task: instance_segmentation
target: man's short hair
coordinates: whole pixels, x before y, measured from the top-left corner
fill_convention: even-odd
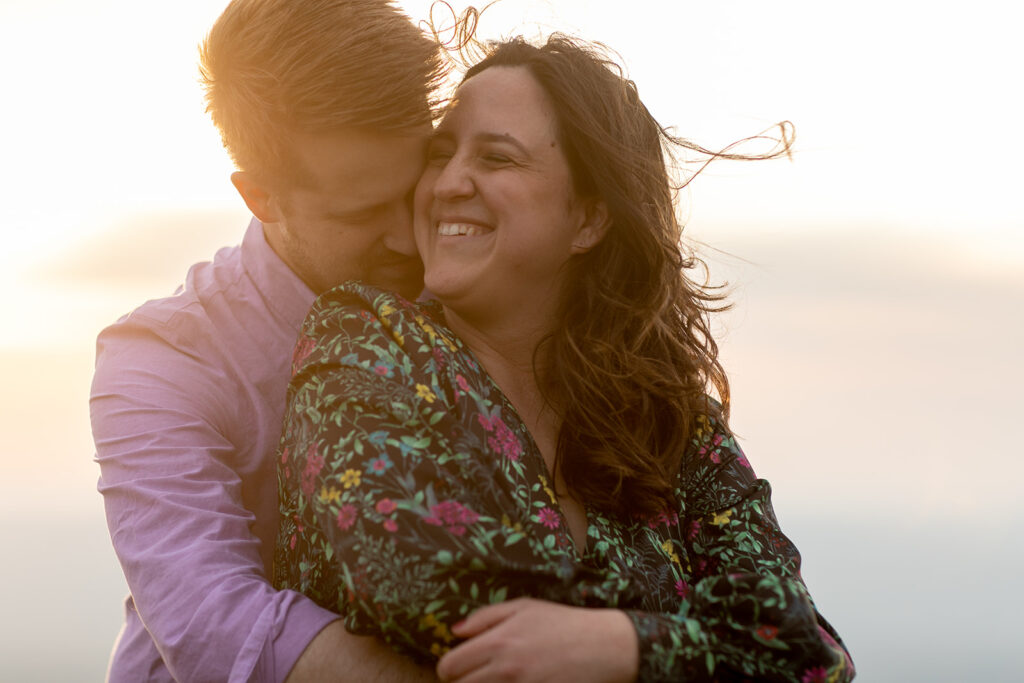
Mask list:
[[[443,73],[438,45],[424,34],[389,0],[233,0],[219,17],[200,48],[200,70],[210,114],[236,167],[271,182],[302,182],[303,171],[290,153],[292,136],[299,133],[316,134],[351,127],[400,132],[432,121],[433,93]]]

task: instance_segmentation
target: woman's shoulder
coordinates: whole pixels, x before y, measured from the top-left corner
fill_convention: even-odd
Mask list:
[[[323,341],[325,337],[342,335],[347,340],[360,339],[365,343],[372,341],[388,346],[410,347],[418,341],[430,341],[442,325],[438,320],[432,306],[411,301],[394,292],[357,281],[349,281],[329,290],[318,297],[308,313],[301,330],[303,336]]]
[[[384,379],[422,382],[424,373],[434,376],[463,350],[462,344],[446,326],[437,302],[412,302],[393,292],[353,280],[330,290],[317,298],[304,321],[293,361],[293,374],[328,366],[368,370]]]
[[[708,396],[706,403],[693,419],[689,440],[680,470],[679,493],[687,500],[690,507],[714,509],[723,505],[729,499],[743,496],[745,491],[755,484],[757,478],[744,452],[729,425],[724,411],[720,403]]]
[[[369,321],[371,315],[378,319],[383,318],[390,322],[395,319],[410,318],[416,315],[419,306],[396,293],[358,281],[348,281],[321,294],[314,302],[303,325],[304,331],[310,328],[316,329],[320,326],[342,324],[352,318]]]

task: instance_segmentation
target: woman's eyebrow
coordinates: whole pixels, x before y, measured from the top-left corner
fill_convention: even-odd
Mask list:
[[[481,133],[476,136],[479,141],[484,142],[498,142],[510,144],[519,150],[524,155],[529,156],[529,152],[525,146],[517,139],[512,135],[505,133]]]

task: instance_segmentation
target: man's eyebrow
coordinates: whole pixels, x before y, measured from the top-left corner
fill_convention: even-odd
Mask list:
[[[428,139],[428,144],[438,141],[450,141],[454,138],[453,134],[445,130],[435,129],[430,135]]]

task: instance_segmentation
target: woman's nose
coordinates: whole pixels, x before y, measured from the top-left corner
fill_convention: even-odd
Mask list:
[[[444,166],[437,177],[433,188],[434,196],[439,199],[448,201],[465,198],[474,194],[475,190],[471,170],[464,160],[454,155]]]

